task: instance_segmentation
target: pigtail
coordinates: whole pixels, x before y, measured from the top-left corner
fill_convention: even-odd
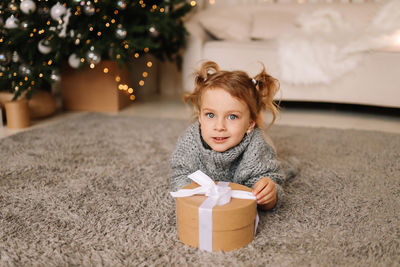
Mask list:
[[[207,86],[207,82],[210,76],[220,70],[218,65],[215,62],[211,61],[205,61],[201,66],[199,70],[194,73],[195,77],[194,82],[194,91],[190,94],[185,94],[183,97],[185,104],[191,103],[194,108],[195,114],[198,110],[200,105],[199,100],[200,102],[200,97],[201,91],[203,88]]]
[[[271,112],[272,116],[272,120],[268,127],[270,127],[274,123],[279,112],[279,103],[274,102],[274,97],[279,90],[279,81],[270,75],[266,73],[264,65],[261,72],[253,78],[253,82],[255,85],[257,97],[257,105],[259,113],[259,118],[256,123],[259,127],[263,128],[263,120],[261,114],[261,110],[267,110]]]

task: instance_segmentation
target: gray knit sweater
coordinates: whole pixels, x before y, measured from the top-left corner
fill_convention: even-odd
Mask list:
[[[278,207],[284,191],[280,187],[284,179],[279,167],[279,163],[276,159],[274,150],[265,140],[261,129],[255,128],[250,134],[246,134],[240,143],[234,147],[222,152],[213,151],[204,141],[201,136],[200,127],[199,122],[194,122],[179,138],[177,144],[170,158],[170,164],[172,169],[171,184],[171,190],[175,191],[193,182],[186,176],[198,170],[202,171],[216,181],[226,181],[241,184],[252,188],[257,181],[264,177],[269,177],[276,183],[278,202]]]

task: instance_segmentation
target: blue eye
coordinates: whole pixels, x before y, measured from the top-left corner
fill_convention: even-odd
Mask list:
[[[237,117],[238,116],[232,114],[227,117],[231,120],[233,120],[237,118]]]
[[[210,118],[214,118],[216,116],[212,113],[206,113],[206,116]]]

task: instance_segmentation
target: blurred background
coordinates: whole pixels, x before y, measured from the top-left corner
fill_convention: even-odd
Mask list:
[[[69,0],[60,1],[6,0],[0,3],[0,136],[5,137],[20,131],[43,125],[85,112],[104,112],[112,114],[190,119],[192,111],[181,102],[181,95],[193,89],[193,73],[204,60],[214,60],[224,69],[247,71],[252,77],[261,70],[261,62],[270,74],[279,80],[281,89],[275,99],[281,103],[282,111],[277,123],[304,126],[350,128],[400,132],[400,1],[376,0],[206,0],[199,1],[173,0],[166,1],[148,0],[89,1]]]

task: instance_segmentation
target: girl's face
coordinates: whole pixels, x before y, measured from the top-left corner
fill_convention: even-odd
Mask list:
[[[214,151],[221,152],[225,151],[239,144],[247,131],[253,129],[256,123],[250,119],[250,112],[248,107],[245,102],[239,100],[233,97],[223,89],[219,88],[214,88],[212,89],[208,89],[201,95],[201,106],[199,110],[199,120],[201,127],[201,134],[203,139]]]

